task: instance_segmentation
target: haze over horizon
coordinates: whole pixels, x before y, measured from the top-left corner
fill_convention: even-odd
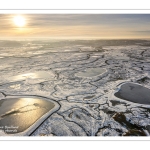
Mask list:
[[[149,39],[150,37],[150,14],[19,14],[0,14],[0,22],[1,20],[0,29],[0,39],[5,39],[14,38],[18,39],[27,38],[34,38],[38,39],[42,38],[59,39]],[[13,18],[18,15],[23,18]]]

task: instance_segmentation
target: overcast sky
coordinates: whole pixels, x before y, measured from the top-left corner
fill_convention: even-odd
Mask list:
[[[103,39],[108,38],[108,39],[115,38],[150,38],[150,15],[148,14],[76,14],[72,15],[66,14],[67,15],[62,14],[58,15],[50,14],[31,14],[33,15],[28,14],[20,15],[23,16],[26,20],[26,24],[25,26],[21,28],[16,26],[14,22],[13,21],[14,16],[18,15],[19,14],[14,14],[8,15],[4,14],[0,14],[0,37],[3,38],[19,37],[25,38],[32,37],[41,38],[41,37],[45,38],[49,37],[50,38],[91,38],[99,38]]]

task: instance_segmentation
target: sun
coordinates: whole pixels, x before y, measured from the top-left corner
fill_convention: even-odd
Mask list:
[[[14,22],[16,26],[21,27],[25,26],[26,22],[25,18],[23,16],[17,15],[19,16],[15,16],[13,19]]]

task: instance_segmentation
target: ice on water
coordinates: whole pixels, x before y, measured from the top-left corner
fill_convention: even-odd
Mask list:
[[[60,106],[59,110],[48,117],[32,134],[32,136],[86,136],[101,136],[140,135],[149,135],[150,131],[149,129],[150,121],[149,117],[150,111],[149,105],[136,104],[113,96],[118,86],[125,82],[137,83],[147,88],[150,88],[150,46],[144,46],[144,41],[134,41],[130,44],[126,41],[117,41],[116,44],[103,43],[102,41],[66,41],[68,42],[60,41],[54,42],[48,40],[44,41],[0,41],[0,100],[5,99],[5,97],[9,95],[18,96],[26,95],[27,96],[37,96],[44,97],[48,99],[52,99],[58,102]]]

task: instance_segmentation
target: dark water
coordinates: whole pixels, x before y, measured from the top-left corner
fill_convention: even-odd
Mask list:
[[[37,98],[9,98],[11,99],[6,99],[0,100],[0,128],[8,134],[13,134],[25,131],[28,128],[32,125],[40,118],[46,113],[50,111],[53,107],[54,109],[55,104],[49,101]]]
[[[120,90],[116,93],[114,95],[119,98],[122,99],[132,102],[142,104],[150,104],[150,89],[144,87],[140,85],[132,83],[127,83],[122,85]]]
[[[143,129],[141,128],[143,127],[140,127],[134,124],[132,124],[128,121],[127,120],[124,114],[125,113],[116,113],[113,118],[114,120],[118,122],[128,130],[124,135],[125,136],[146,136],[146,135]]]

